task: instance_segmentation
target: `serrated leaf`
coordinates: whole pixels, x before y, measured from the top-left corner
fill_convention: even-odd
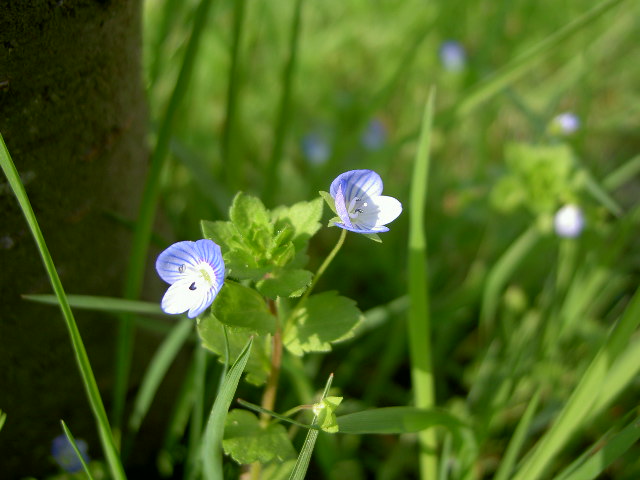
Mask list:
[[[226,281],[215,301],[213,305],[212,311],[218,320],[228,326],[244,328],[259,334],[274,333],[275,329],[275,318],[270,312],[262,296],[252,289],[231,281]]]
[[[292,260],[296,253],[295,248],[292,242],[290,242],[276,248],[272,251],[271,258],[272,263],[277,266],[284,266]]]
[[[245,346],[250,337],[254,336],[254,340],[250,356],[245,368],[247,382],[259,386],[265,383],[270,371],[271,339],[269,335],[262,337],[255,337],[255,333],[247,329],[227,327],[227,336],[229,344],[229,358],[236,358]],[[224,325],[210,312],[209,314],[199,317],[197,328],[198,334],[204,347],[218,355],[221,363],[225,362],[225,338]]]
[[[204,238],[212,240],[218,244],[221,248],[223,253],[238,248],[244,248],[239,232],[233,223],[225,221],[215,221],[201,220],[201,228]]]
[[[336,418],[335,411],[342,401],[343,397],[329,396],[322,399],[320,403],[315,405],[313,410],[316,417],[316,424],[324,431],[331,433],[335,433],[339,431],[339,427]]]
[[[272,423],[265,427],[261,426],[258,418],[253,414],[245,410],[235,409],[228,413],[225,423],[224,437],[222,442],[224,450],[237,462],[241,464],[249,464],[255,462],[265,463],[273,460],[282,461],[295,457],[296,453],[290,441],[285,428],[279,424]]]
[[[240,232],[247,232],[253,230],[255,226],[265,226],[270,224],[269,213],[261,201],[256,197],[239,192],[234,198],[229,214],[230,219]]]
[[[297,269],[280,269],[269,275],[264,279],[258,282],[256,286],[259,292],[265,296],[274,299],[278,297],[297,297],[302,295],[311,282],[313,274],[307,270]]]
[[[287,348],[296,355],[301,355],[307,352],[331,351],[331,344],[350,338],[363,318],[362,314],[353,300],[339,296],[334,290],[310,296],[303,305],[294,314],[291,322],[284,334],[284,341]]]
[[[279,207],[273,211],[275,221],[289,221],[295,232],[293,241],[297,249],[306,243],[310,237],[314,235],[321,227],[320,221],[322,216],[323,208],[323,204],[320,198],[309,201],[299,202],[289,207]]]
[[[255,281],[263,277],[272,267],[259,263],[253,255],[247,251],[238,249],[230,251],[223,255],[223,257],[228,275],[236,279],[243,280],[247,279]]]
[[[440,426],[447,427],[453,434],[458,434],[461,429],[468,428],[465,424],[449,413],[437,410],[429,410],[412,407],[386,407],[358,412],[337,417],[340,433],[359,434],[391,434],[414,433],[433,426]]]
[[[321,197],[336,215],[338,215],[335,205],[335,200],[331,195],[329,192],[323,191],[319,191],[319,193]]]

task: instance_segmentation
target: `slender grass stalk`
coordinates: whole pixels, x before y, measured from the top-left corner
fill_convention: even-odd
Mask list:
[[[555,32],[550,35],[527,51],[510,62],[491,76],[477,85],[454,107],[453,118],[464,118],[473,110],[481,104],[521,77],[549,54],[557,50],[558,46],[572,36],[597,20],[609,10],[623,2],[625,0],[605,0]]]
[[[74,437],[63,420],[61,420],[61,424],[65,434],[77,457],[80,461],[84,471],[86,474],[89,480],[95,480],[83,456],[78,447]]]
[[[239,179],[243,178],[243,155],[234,155],[233,143],[236,121],[236,115],[238,104],[240,81],[239,77],[240,65],[240,57],[239,53],[242,42],[242,35],[244,23],[246,0],[236,0],[234,3],[234,16],[233,31],[231,51],[231,63],[228,78],[227,93],[226,118],[222,134],[221,144],[223,165],[225,166],[227,185],[232,190],[240,187],[239,183]]]
[[[413,171],[410,196],[409,242],[408,271],[410,305],[408,317],[408,331],[411,365],[411,372],[415,404],[417,408],[430,409],[435,406],[434,376],[432,364],[431,325],[429,307],[429,288],[427,268],[427,240],[424,221],[425,207],[427,197],[430,159],[431,129],[433,121],[435,90],[431,89],[424,113],[419,144]],[[419,433],[420,454],[419,458],[421,477],[424,480],[436,479],[438,470],[436,453],[437,441],[433,428]]]
[[[134,434],[138,431],[144,418],[148,411],[160,384],[177,355],[193,330],[193,322],[187,319],[181,319],[174,327],[171,332],[164,340],[154,355],[143,377],[140,389],[139,389],[134,402],[133,411],[129,419],[129,429]]]
[[[226,415],[234,396],[239,382],[249,357],[251,350],[253,341],[253,337],[251,337],[228,372],[211,410],[204,435],[202,441],[202,446],[200,451],[203,467],[204,478],[207,480],[222,480],[222,458],[221,447]]]
[[[520,419],[513,435],[510,440],[504,456],[501,461],[498,469],[493,480],[507,480],[513,471],[518,456],[523,446],[533,418],[539,405],[541,389],[539,389],[531,399],[524,413]]]
[[[482,305],[480,315],[480,327],[482,332],[486,335],[493,329],[501,292],[508,280],[525,256],[533,247],[539,238],[539,233],[535,224],[533,224],[514,241],[494,265],[488,275],[482,297]]]
[[[144,189],[132,244],[131,256],[127,272],[124,289],[124,298],[134,300],[140,296],[151,235],[160,189],[160,178],[170,147],[170,141],[176,114],[187,90],[198,50],[200,39],[205,27],[212,0],[201,0],[194,17],[194,23],[179,74],[164,116],[161,122],[156,145],[151,157],[150,168]],[[113,403],[113,419],[115,428],[120,428],[122,419],[130,369],[135,331],[134,318],[130,315],[123,315],[120,322],[116,355],[116,374]]]
[[[546,432],[536,445],[532,453],[522,464],[513,478],[515,480],[533,480],[541,478],[549,464],[575,432],[583,425],[593,405],[597,404],[598,396],[593,393],[598,392],[608,375],[612,365],[624,351],[629,339],[640,323],[640,288],[635,294],[628,305],[622,317],[612,330],[607,339],[594,358],[551,428]]]
[[[308,432],[306,438],[295,465],[289,477],[289,480],[304,480],[315,444],[319,434],[319,429],[311,428]],[[333,380],[333,374],[331,374],[328,379],[320,401],[327,397]],[[311,425],[316,427],[317,415],[314,415]]]
[[[291,34],[289,42],[289,55],[283,72],[282,89],[278,113],[274,135],[274,143],[266,173],[266,182],[264,188],[263,200],[265,204],[270,205],[273,201],[274,196],[279,187],[278,169],[282,158],[286,137],[289,118],[291,100],[293,89],[293,82],[297,61],[301,23],[303,0],[296,0],[292,21]]]
[[[34,238],[62,312],[69,334],[78,367],[93,415],[96,421],[100,439],[108,466],[112,476],[116,480],[126,479],[107,416],[93,372],[79,331],[59,277],[27,195],[16,168],[7,149],[3,138],[0,133],[0,165],[16,197]]]

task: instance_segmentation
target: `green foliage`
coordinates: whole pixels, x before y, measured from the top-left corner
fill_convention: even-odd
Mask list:
[[[203,346],[219,356],[221,362],[225,362],[227,344],[228,340],[229,358],[237,358],[249,339],[256,335],[254,331],[241,328],[235,328],[225,327],[213,314],[210,313],[199,318],[197,329]],[[247,361],[245,368],[247,382],[260,386],[266,382],[270,369],[270,362],[269,358],[271,353],[270,336],[254,339],[250,356]]]
[[[273,333],[275,330],[276,320],[269,310],[264,300],[259,293],[252,289],[231,281],[226,281],[213,305],[212,311],[216,318],[222,323],[231,327],[237,327],[249,330],[256,333],[261,334]]]
[[[339,428],[336,416],[335,411],[343,400],[343,397],[332,396],[324,397],[319,404],[314,405],[314,413],[316,416],[316,424],[324,431],[330,433],[335,433],[339,431]]]
[[[331,350],[331,344],[345,340],[352,337],[356,329],[363,319],[362,314],[356,306],[354,301],[338,295],[336,291],[330,291],[310,296],[305,303],[294,312],[291,321],[286,328],[283,336],[285,345],[289,351],[298,356],[308,352],[325,352]]]
[[[280,424],[270,423],[264,426],[254,414],[245,410],[235,409],[230,411],[225,422],[223,445],[225,452],[233,457],[235,461],[241,464],[249,464],[255,462],[268,463],[275,460],[281,462],[295,457],[295,452],[284,427]]]
[[[535,214],[553,214],[561,203],[569,203],[575,200],[577,187],[573,156],[571,149],[566,144],[544,145],[533,145],[521,143],[513,143],[505,146],[505,161],[508,173],[500,179],[493,189],[491,199],[494,206],[505,212],[510,212],[521,206],[525,207]]]

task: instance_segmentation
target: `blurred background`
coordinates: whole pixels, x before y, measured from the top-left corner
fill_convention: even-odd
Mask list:
[[[399,198],[406,210],[378,245],[352,234],[318,286],[318,291],[333,289],[355,300],[367,316],[366,330],[326,355],[307,355],[304,368],[312,387],[320,390],[329,372],[335,374],[334,386],[345,399],[341,412],[413,403],[406,331],[409,191],[424,107],[431,88],[436,90],[426,222],[429,286],[437,405],[468,421],[474,432],[467,438],[440,438],[447,452],[442,479],[488,479],[494,476],[519,419],[535,394],[541,398],[524,451],[550,426],[638,285],[640,261],[638,234],[640,173],[640,4],[628,1],[584,2],[576,0],[446,1],[326,0],[219,0],[206,9],[207,0],[146,0],[141,11],[141,74],[149,116],[146,142],[153,153],[161,139],[168,145],[158,180],[158,214],[152,244],[155,253],[174,241],[201,238],[200,220],[226,220],[230,201],[238,190],[259,196],[269,208],[312,199],[343,171],[365,168],[377,171],[384,181],[384,193]],[[416,436],[324,436],[319,443],[308,478],[329,479],[410,479],[418,477]],[[177,401],[170,388],[163,392],[160,409],[140,426],[140,440],[131,447],[132,478],[182,478],[189,427],[170,433],[164,421]],[[640,387],[634,363],[640,350],[640,338],[635,334],[626,364],[619,367],[626,386],[614,402],[594,411],[552,466],[554,473],[568,465],[607,430],[622,423],[636,406]],[[640,453],[636,445],[614,462],[600,479],[640,479]],[[339,230],[325,227],[310,243],[311,270],[315,270],[336,242]],[[288,375],[283,375],[277,411],[302,403]],[[164,283],[149,274],[144,292],[145,300],[159,301]],[[118,225],[135,223],[135,215],[115,207]],[[260,390],[244,384],[241,398],[259,398]],[[149,328],[152,346],[163,338],[163,328]],[[237,478],[241,470],[229,461],[228,478]],[[89,455],[100,458],[98,442],[89,444]],[[189,52],[190,39],[197,33],[199,49]],[[108,12],[117,2],[97,2]],[[143,189],[142,176],[137,174],[137,194]],[[190,75],[180,73],[193,61]],[[198,346],[195,340],[182,354]],[[211,379],[217,370],[211,359]],[[147,162],[144,152],[135,161]]]

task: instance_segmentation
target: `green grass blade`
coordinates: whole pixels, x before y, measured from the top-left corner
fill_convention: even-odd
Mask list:
[[[523,446],[526,439],[526,435],[529,430],[534,415],[538,407],[540,399],[540,390],[538,390],[530,401],[524,413],[520,419],[503,457],[500,462],[499,467],[494,477],[494,480],[507,480],[511,474],[515,466],[517,458]]]
[[[244,160],[243,155],[234,155],[233,142],[235,131],[239,92],[238,91],[241,83],[239,77],[240,63],[239,54],[242,42],[242,33],[244,24],[245,10],[247,0],[238,0],[234,2],[234,10],[233,33],[231,51],[231,64],[228,75],[226,115],[221,141],[222,159],[225,170],[226,182],[227,186],[232,190],[242,188],[239,183],[243,176],[243,166]]]
[[[308,431],[303,445],[296,461],[296,463],[289,477],[289,480],[304,480],[308,468],[315,444],[319,434],[319,430],[313,428]],[[333,374],[331,374],[328,379],[320,401],[322,401],[328,395],[333,379]],[[313,417],[312,425],[316,425],[317,415]]]
[[[1,410],[0,411],[0,431],[1,431],[3,427],[7,417],[7,414]]]
[[[138,431],[143,420],[147,413],[159,386],[167,371],[191,333],[193,329],[193,322],[186,319],[182,319],[175,326],[171,332],[162,343],[153,357],[145,373],[139,390],[135,399],[132,413],[129,422],[129,430],[135,434]]]
[[[201,453],[203,466],[204,478],[208,480],[222,480],[222,454],[221,448],[224,429],[225,418],[236,391],[239,382],[249,357],[253,341],[253,337],[251,337],[228,372],[211,410],[203,440]]]
[[[603,187],[608,191],[613,191],[635,177],[640,173],[640,155],[637,155],[605,177],[602,183]]]
[[[517,267],[526,255],[533,247],[540,237],[536,225],[531,225],[528,229],[519,236],[508,248],[494,265],[488,275],[483,293],[480,317],[480,325],[482,333],[487,334],[493,329],[498,306],[502,290],[506,283]]]
[[[106,413],[84,345],[61,282],[25,190],[15,166],[6,147],[2,136],[0,133],[0,165],[18,202],[32,233],[60,307],[69,333],[77,364],[98,429],[101,442],[107,463],[114,479],[118,480],[126,478],[114,441]]]
[[[101,311],[115,313],[147,314],[148,315],[165,315],[160,308],[159,303],[123,299],[119,298],[109,297],[69,294],[67,298],[71,307],[78,309]],[[57,299],[55,295],[45,294],[22,295],[24,299],[44,304],[57,305]]]
[[[282,83],[282,89],[276,124],[276,128],[274,134],[274,143],[271,155],[267,166],[263,200],[265,204],[269,206],[273,202],[273,198],[279,187],[279,177],[278,170],[283,154],[289,118],[291,99],[293,91],[293,80],[296,68],[300,35],[303,0],[296,0],[292,19],[291,34],[289,42],[289,55],[284,69]]]
[[[199,45],[199,41],[205,27],[212,0],[201,0],[194,15],[194,23],[178,77],[160,126],[156,145],[151,157],[150,168],[143,192],[140,208],[132,243],[130,263],[128,267],[124,289],[124,298],[135,300],[140,296],[151,235],[160,189],[160,177],[169,151],[172,132],[176,114],[188,87]],[[116,377],[114,386],[113,409],[114,424],[117,428],[121,425],[132,355],[134,334],[134,319],[129,315],[123,315],[120,323],[116,356]]]
[[[190,422],[188,445],[188,451],[184,478],[187,480],[193,480],[201,477],[201,469],[202,465],[201,458],[202,434],[204,416],[205,390],[208,352],[203,348],[197,348],[194,352],[194,376],[192,390],[192,404]]]
[[[351,434],[398,434],[419,432],[434,426],[443,426],[449,428],[453,433],[466,426],[456,418],[447,412],[435,410],[427,410],[414,407],[385,407],[347,414],[337,417],[340,433]]]
[[[594,443],[590,450],[584,454],[584,461],[579,465],[572,465],[567,469],[559,474],[554,480],[589,480],[597,478],[603,471],[640,439],[640,417],[637,417],[621,431],[614,435],[606,435]]]
[[[408,333],[410,352],[412,384],[414,391],[415,406],[427,410],[433,408],[435,400],[431,345],[431,330],[429,310],[429,289],[427,267],[427,243],[424,220],[428,183],[430,157],[431,129],[433,121],[435,90],[431,89],[425,108],[418,150],[413,171],[410,198],[408,277],[410,304],[408,315]],[[420,453],[419,457],[421,476],[423,480],[436,478],[438,470],[436,457],[437,439],[433,430],[427,430],[419,433]]]
[[[598,19],[608,11],[625,0],[605,0],[562,28],[553,33],[524,53],[510,62],[490,77],[480,83],[467,94],[454,108],[454,118],[464,118],[473,110],[481,104],[518,79],[549,54],[557,50],[560,44]]]
[[[61,420],[61,424],[65,434],[74,451],[76,455],[80,461],[84,471],[86,474],[89,480],[94,480],[90,470],[81,453],[78,448],[74,437],[63,420]]]
[[[624,350],[629,339],[640,323],[640,290],[638,290],[627,307],[622,317],[612,330],[605,343],[600,349],[581,379],[553,425],[537,443],[532,453],[521,466],[513,478],[515,480],[534,480],[541,477],[549,464],[569,439],[574,432],[584,424],[590,410],[597,400],[597,396],[593,393],[599,391],[608,375],[611,367]]]

